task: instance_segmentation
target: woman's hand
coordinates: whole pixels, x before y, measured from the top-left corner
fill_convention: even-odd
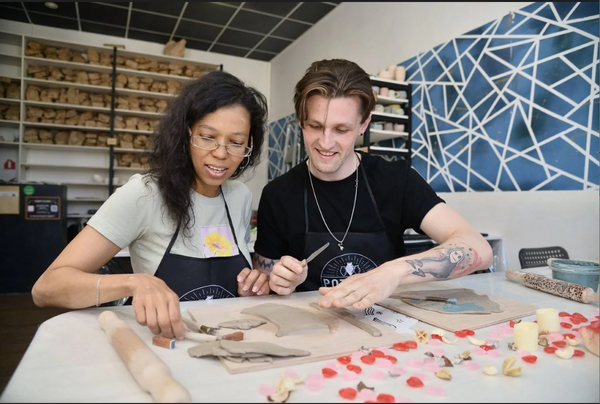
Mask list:
[[[238,287],[238,296],[243,297],[257,295],[269,295],[269,282],[267,274],[264,273],[258,270],[246,268],[237,275]]]
[[[129,277],[131,295],[133,299],[132,303],[138,323],[146,326],[156,335],[161,334],[166,337],[171,338],[174,336],[179,339],[184,339],[184,326],[181,317],[179,301],[178,295],[169,288],[163,280],[154,276],[145,274],[136,274]]]

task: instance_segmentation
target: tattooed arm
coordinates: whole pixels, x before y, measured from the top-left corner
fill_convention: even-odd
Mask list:
[[[280,295],[290,295],[296,288],[296,287],[305,281],[307,277],[308,265],[302,265],[299,260],[290,256],[284,256],[279,260],[268,259],[256,253],[255,252],[253,260],[254,269],[258,270],[268,275],[269,281],[269,286],[272,291]]]
[[[377,268],[366,273],[351,276],[333,288],[320,288],[319,291],[323,296],[319,302],[322,307],[342,307],[352,305],[356,309],[363,309],[383,300],[393,293],[398,285],[456,278],[490,266],[492,262],[493,254],[488,242],[457,212],[444,203],[439,203],[428,212],[421,223],[420,228],[440,245],[427,251],[386,262]]]

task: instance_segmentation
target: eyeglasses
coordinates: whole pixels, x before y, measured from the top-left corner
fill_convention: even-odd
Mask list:
[[[222,144],[226,149],[229,154],[240,157],[246,157],[250,156],[252,151],[252,147],[248,147],[242,144],[230,143],[220,143],[212,138],[199,135],[192,135],[191,137],[193,146],[203,150],[208,150],[212,151],[218,149]]]

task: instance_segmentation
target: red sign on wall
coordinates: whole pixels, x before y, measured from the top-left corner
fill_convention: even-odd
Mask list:
[[[16,169],[16,162],[10,159],[7,159],[4,164],[3,167],[5,170],[12,170]]]

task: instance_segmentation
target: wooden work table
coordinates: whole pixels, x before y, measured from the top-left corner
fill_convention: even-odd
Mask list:
[[[379,393],[385,393],[419,402],[599,402],[599,359],[582,346],[576,347],[586,352],[584,357],[565,360],[539,350],[535,354],[539,357],[536,364],[525,364],[516,353],[508,350],[507,343],[512,341],[512,337],[503,337],[500,346],[503,355],[498,358],[472,355],[474,362],[480,365],[479,370],[469,370],[461,364],[449,369],[453,377],[452,381],[439,380],[433,373],[407,366],[407,359],[425,359],[424,353],[434,348],[443,348],[450,359],[472,347],[467,340],[461,339],[455,345],[429,346],[420,344],[418,348],[409,352],[389,351],[408,372],[397,378],[387,376],[382,380],[374,380],[367,377],[372,370],[385,370],[361,363],[364,372],[355,381],[344,381],[339,375],[332,379],[325,379],[322,391],[312,391],[300,384],[287,402],[351,402],[338,396],[338,390],[347,387],[355,387],[361,381]],[[59,315],[42,324],[1,397],[0,402],[152,402],[151,396],[140,389],[108,341],[98,323],[98,315],[108,308],[92,308]],[[267,402],[267,398],[259,394],[259,388],[263,383],[275,386],[284,369],[292,369],[299,375],[320,371],[331,360],[232,375],[216,359],[192,358],[187,354],[187,348],[197,344],[192,341],[177,341],[174,351],[151,346],[152,333],[136,323],[131,306],[109,308],[132,327],[136,332],[170,368],[174,378],[187,388],[195,402]],[[533,290],[505,279],[504,273],[472,275],[450,281],[454,285],[533,304],[539,307],[554,307],[560,311],[579,312],[587,317],[596,311],[598,305],[582,304]],[[516,378],[504,376],[501,370],[503,360],[509,356],[517,357],[517,364],[524,367],[523,373]],[[183,313],[189,305],[206,306],[207,310],[212,306],[239,303],[239,298],[181,303]],[[416,371],[430,375],[423,388],[416,389],[407,386],[406,379]],[[445,389],[445,397],[430,395],[425,388],[432,383]],[[483,375],[482,370],[487,363],[498,368],[499,374],[492,376]],[[492,327],[476,330],[476,337],[482,339],[488,336]],[[420,322],[411,328],[431,331],[434,327]],[[282,302],[300,296],[318,292],[305,292],[282,298]],[[535,321],[534,315],[524,318],[528,321]],[[365,401],[357,397],[353,402]]]

